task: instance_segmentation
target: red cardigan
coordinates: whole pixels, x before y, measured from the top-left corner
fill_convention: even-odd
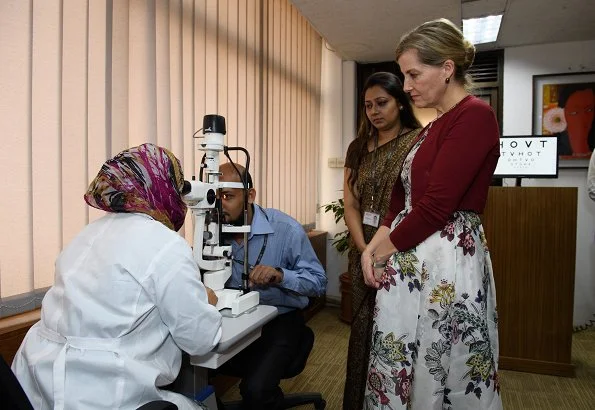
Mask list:
[[[500,153],[498,124],[491,107],[474,96],[467,96],[453,109],[434,122],[428,134],[414,157],[411,171],[412,191],[411,196],[412,210],[390,234],[391,241],[399,251],[406,251],[416,246],[437,231],[442,230],[453,213],[458,210],[474,211],[479,214],[483,212],[487,198],[487,193]],[[390,227],[397,214],[405,208],[405,191],[400,177],[393,187],[390,206],[382,225]],[[419,135],[423,135],[425,128]]]

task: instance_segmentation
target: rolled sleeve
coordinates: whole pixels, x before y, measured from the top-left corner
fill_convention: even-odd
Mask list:
[[[293,245],[288,248],[287,259],[285,266],[281,266],[283,273],[283,279],[280,285],[284,289],[289,290],[303,296],[314,297],[323,295],[326,291],[327,279],[323,268],[315,253],[305,232],[299,232],[293,230],[290,242]]]

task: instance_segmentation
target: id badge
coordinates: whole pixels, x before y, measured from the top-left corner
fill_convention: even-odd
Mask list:
[[[380,218],[379,214],[372,212],[368,211],[364,212],[363,220],[363,224],[367,225],[378,228]]]

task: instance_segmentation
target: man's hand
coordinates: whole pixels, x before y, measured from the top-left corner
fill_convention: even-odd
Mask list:
[[[213,290],[208,287],[205,286],[208,298],[208,303],[214,306],[216,306],[218,301],[218,298]]]
[[[270,266],[262,265],[256,265],[251,271],[249,275],[249,285],[265,286],[275,284],[279,284],[283,279],[283,273]]]

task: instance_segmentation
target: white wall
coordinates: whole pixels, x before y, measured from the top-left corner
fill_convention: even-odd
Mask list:
[[[504,64],[503,111],[503,135],[527,135],[532,133],[532,75],[595,71],[595,41],[583,41],[510,48],[505,50]],[[559,179],[547,180],[522,180],[523,186],[543,186],[578,187],[578,210],[574,321],[575,326],[587,323],[595,313],[595,245],[594,241],[595,223],[595,203],[590,201],[586,193],[586,169],[573,170],[559,169]]]
[[[356,66],[354,62],[348,61],[343,62],[340,57],[323,45],[322,50],[321,85],[320,144],[318,189],[319,197],[317,203],[321,206],[342,197],[343,173],[343,167],[332,168],[328,166],[328,158],[344,158],[349,143],[355,135],[356,85]],[[326,214],[319,209],[317,216],[317,229],[329,232],[327,243],[327,273],[328,279],[327,296],[329,300],[337,302],[340,298],[339,275],[347,270],[347,254],[341,255],[331,245],[334,234],[346,229],[345,224],[336,225],[332,214]]]

